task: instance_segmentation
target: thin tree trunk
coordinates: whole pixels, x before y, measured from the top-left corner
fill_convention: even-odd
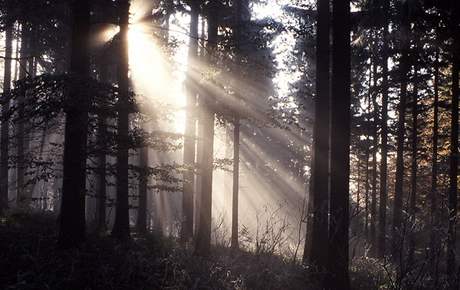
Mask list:
[[[119,240],[123,241],[128,239],[130,235],[129,220],[129,206],[128,167],[129,147],[128,149],[129,129],[129,113],[128,108],[129,104],[128,53],[128,34],[129,14],[130,0],[123,0],[119,2],[119,23],[120,29],[119,36],[119,55],[117,73],[119,91],[120,95],[118,103],[117,140],[117,152],[116,175],[117,182],[116,189],[116,209],[114,225],[112,231],[112,235]]]
[[[98,232],[105,232],[107,228],[106,227],[106,201],[107,197],[106,178],[106,153],[104,147],[107,131],[107,126],[105,118],[99,115],[98,122],[98,140],[99,145],[98,162],[99,166],[98,171],[98,183],[97,206],[97,224]]]
[[[239,165],[240,159],[239,155],[240,141],[240,121],[237,116],[234,121],[234,135],[233,140],[234,144],[233,161],[233,184],[232,207],[232,220],[231,241],[231,245],[232,249],[238,249],[238,208],[239,204],[238,200],[239,190]]]
[[[148,174],[149,156],[148,147],[144,147],[140,149],[140,164],[139,164],[141,171],[140,175],[138,192],[139,194],[138,210],[137,221],[137,229],[139,233],[145,233],[147,230],[147,197],[148,191],[147,193],[148,179]]]
[[[203,140],[203,149],[202,169],[202,178],[200,204],[200,217],[199,221],[195,247],[195,252],[197,255],[206,256],[210,254],[211,233],[212,211],[212,189],[213,167],[213,154],[214,132],[214,121],[215,117],[214,110],[214,100],[209,89],[205,87],[203,98],[202,112]],[[214,0],[209,3],[208,30],[208,65],[213,64],[212,60],[217,41],[218,27],[218,2]]]
[[[452,55],[453,59],[452,68],[452,93],[451,116],[450,154],[449,184],[448,205],[449,213],[447,243],[447,272],[449,279],[450,289],[458,289],[458,272],[456,260],[457,249],[456,244],[457,211],[458,165],[458,131],[459,127],[458,123],[459,119],[458,114],[459,106],[459,79],[460,59],[458,50],[460,49],[460,40],[458,24],[460,13],[457,1],[454,1],[452,25],[454,40],[452,47]]]
[[[369,136],[367,136],[367,141],[365,157],[366,158],[365,163],[365,209],[364,234],[367,241],[369,237],[369,231],[368,233],[369,227],[368,228],[369,220],[369,186],[369,158],[370,154],[369,141]]]
[[[402,219],[403,201],[404,157],[405,120],[407,91],[407,83],[408,85],[407,75],[409,72],[409,36],[408,7],[408,3],[407,1],[403,3],[402,19],[402,38],[403,36],[401,47],[401,69],[400,73],[401,81],[401,88],[398,109],[397,149],[395,181],[395,189],[393,209],[392,242],[392,247],[391,251],[393,259],[399,258],[400,255],[403,249],[402,244],[403,238]]]
[[[62,202],[61,206],[60,217],[59,245],[63,248],[69,248],[79,246],[85,239],[85,213],[86,155],[87,133],[89,100],[84,97],[86,88],[77,85],[71,89],[69,99],[73,105],[67,110],[66,115],[64,149]],[[90,71],[89,40],[90,16],[89,0],[81,0],[72,2],[74,24],[72,27],[72,49],[70,67],[70,72],[79,77],[84,78],[89,77]]]
[[[194,74],[197,60],[198,46],[198,31],[199,3],[195,0],[191,2],[191,12],[189,46],[188,56],[189,60],[189,72],[187,78],[187,102],[186,121],[184,140],[183,160],[188,169],[184,175],[183,191],[182,200],[183,219],[181,237],[182,242],[186,242],[193,236],[194,214],[194,206],[193,202],[195,182],[195,165],[196,125],[196,104],[197,100],[196,96],[197,92],[196,81]]]
[[[24,114],[24,105],[26,96],[21,94],[21,95],[18,99],[18,115],[19,119],[16,125],[16,136],[17,158],[16,168],[17,188],[16,187],[18,206],[25,208],[30,205],[30,200],[26,194],[25,185],[25,150],[24,133],[25,129]],[[27,61],[29,41],[29,25],[23,22],[21,32],[21,43],[19,67],[19,80],[26,78],[28,74]]]
[[[5,55],[4,68],[3,83],[2,106],[2,111],[0,149],[0,215],[4,213],[4,210],[8,208],[8,161],[9,153],[8,155],[9,145],[9,121],[7,117],[9,109],[11,82],[11,65],[13,33],[13,24],[9,24],[6,29],[5,34]]]
[[[381,152],[380,175],[379,210],[379,217],[377,237],[377,257],[384,257],[386,250],[386,226],[387,194],[387,172],[388,130],[388,126],[387,122],[388,116],[388,42],[389,38],[388,34],[388,23],[386,22],[388,18],[389,2],[387,1],[383,1],[383,7],[384,19],[386,19],[383,29],[382,66],[382,106],[381,129]]]
[[[377,95],[376,91],[377,79],[376,73],[377,69],[377,65],[374,63],[372,68],[373,72],[373,94],[372,98],[373,108],[373,139],[372,162],[372,182],[371,203],[370,210],[371,214],[370,229],[370,233],[371,255],[375,256],[377,252],[377,238],[376,233],[377,211],[377,164],[378,142],[378,125],[379,121],[377,99],[376,101]]]
[[[235,118],[234,116],[233,147],[234,151],[233,156],[233,177],[232,200],[232,217],[231,240],[231,248],[236,249],[239,247],[238,242],[238,234],[239,228],[238,223],[239,213],[238,215],[239,199],[239,167],[240,157],[239,153],[240,147],[240,119],[237,112],[234,112]],[[243,5],[243,0],[236,0],[234,3],[234,12],[235,22],[233,28],[235,47],[237,71],[241,64],[240,59],[241,49],[240,45],[242,28],[243,9],[247,9]]]
[[[333,30],[332,63],[331,132],[330,136],[331,148],[330,202],[329,242],[328,281],[328,289],[350,289],[350,283],[348,271],[349,263],[349,198],[350,148],[350,108],[351,104],[350,83],[351,66],[350,61],[350,0],[333,0],[333,11],[332,24]]]
[[[313,150],[311,162],[311,183],[309,192],[307,229],[303,261],[317,268],[320,273],[327,269],[328,250],[325,246],[328,242],[328,210],[329,188],[329,134],[330,130],[329,126],[330,94],[329,88],[330,74],[330,0],[318,0],[317,32],[316,41],[316,87],[315,110],[315,119],[313,131]],[[319,277],[322,282],[323,277]]]
[[[430,245],[430,264],[431,274],[434,280],[434,286],[437,287],[438,269],[440,249],[439,234],[440,234],[439,227],[440,226],[439,221],[440,220],[438,206],[438,194],[437,190],[438,184],[437,177],[438,179],[438,138],[439,122],[438,124],[439,114],[439,50],[437,50],[436,55],[434,75],[434,82],[433,121],[432,144],[432,162],[431,183],[430,198],[431,202]]]
[[[417,81],[416,77],[417,75],[417,71],[415,71],[414,80],[414,87],[412,105],[412,137],[411,143],[412,147],[411,166],[411,192],[409,205],[410,227],[409,235],[408,256],[408,265],[411,265],[414,260],[415,244],[415,215],[416,211],[417,175],[418,166],[417,165],[417,134],[418,126],[417,128],[418,108],[417,102],[418,100],[418,94]]]

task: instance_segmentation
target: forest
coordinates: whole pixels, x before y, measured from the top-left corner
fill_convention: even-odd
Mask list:
[[[339,290],[384,289],[460,289],[460,236],[458,232],[460,15],[460,0],[0,0],[0,289],[16,289],[313,289]]]

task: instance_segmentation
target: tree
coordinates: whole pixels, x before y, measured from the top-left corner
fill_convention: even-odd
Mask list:
[[[69,91],[68,100],[70,105],[66,112],[66,117],[64,143],[63,180],[62,203],[61,207],[59,237],[58,244],[63,248],[78,247],[85,239],[85,208],[86,156],[87,133],[89,100],[84,87],[80,84],[74,84]],[[72,50],[70,58],[70,72],[75,79],[85,79],[89,77],[90,60],[89,51],[90,6],[88,0],[72,1],[73,24],[72,25]]]
[[[207,256],[210,252],[211,232],[212,210],[212,186],[213,168],[214,122],[215,118],[214,107],[214,100],[210,89],[205,87],[203,90],[201,106],[202,113],[201,117],[203,134],[203,152],[201,170],[202,177],[201,186],[200,209],[200,215],[195,247],[195,253],[202,256]],[[211,0],[208,5],[208,36],[207,47],[208,51],[207,60],[208,65],[212,65],[214,56],[217,43],[218,27],[218,4],[217,0]]]
[[[383,0],[380,7],[383,14],[383,24],[382,47],[382,105],[381,128],[381,152],[380,175],[379,209],[378,231],[377,238],[377,256],[382,258],[385,254],[386,244],[386,225],[387,193],[387,171],[388,166],[387,162],[388,150],[388,77],[388,43],[389,37],[388,28],[389,24],[388,22],[389,1],[385,1]]]
[[[434,92],[433,109],[433,120],[432,143],[432,153],[431,182],[430,197],[431,205],[430,212],[431,210],[430,231],[430,253],[432,276],[437,277],[437,268],[438,263],[437,258],[439,254],[440,245],[438,237],[439,231],[439,219],[440,221],[438,206],[438,158],[439,120],[439,50],[436,50],[436,54],[434,67],[433,88]]]
[[[409,238],[408,252],[408,264],[412,264],[414,260],[415,244],[415,237],[414,228],[416,221],[416,205],[417,183],[417,172],[418,168],[417,159],[417,153],[418,155],[417,147],[418,139],[417,141],[418,126],[417,122],[418,116],[418,99],[417,72],[417,68],[415,68],[414,77],[414,86],[412,94],[412,122],[411,151],[411,191],[410,195],[409,208],[410,224],[412,227]]]
[[[398,118],[397,141],[396,171],[395,176],[395,189],[393,211],[392,240],[392,247],[391,251],[393,258],[397,257],[401,250],[402,232],[401,226],[402,220],[403,192],[404,164],[405,112],[406,114],[407,83],[407,75],[409,72],[409,32],[410,34],[409,27],[408,1],[406,1],[402,4],[401,27],[401,50],[400,71],[401,85],[399,102],[398,107]]]
[[[129,147],[128,143],[129,135],[129,109],[130,105],[129,98],[129,83],[128,72],[129,68],[128,61],[128,42],[129,14],[130,0],[121,0],[118,2],[119,24],[120,29],[118,42],[119,54],[117,72],[119,94],[118,105],[117,134],[117,152],[116,175],[117,182],[116,191],[116,212],[114,225],[112,231],[112,235],[116,238],[122,241],[128,239],[130,235],[129,220],[129,197],[128,174],[128,156]]]
[[[351,118],[350,107],[351,103],[350,84],[351,79],[350,48],[350,1],[345,1],[333,0],[332,31],[333,43],[332,47],[331,110],[331,127],[330,140],[331,144],[330,193],[329,245],[328,278],[328,289],[350,289],[350,284],[348,272],[348,256],[349,204],[350,142],[350,130]]]
[[[3,93],[1,131],[0,142],[0,215],[3,214],[4,210],[8,208],[8,172],[9,128],[9,120],[6,118],[9,110],[11,82],[11,66],[13,34],[13,24],[9,24],[6,29],[5,34],[5,55],[4,68]]]
[[[191,12],[189,44],[188,57],[189,59],[188,74],[186,82],[187,88],[187,93],[186,98],[187,103],[185,132],[184,137],[184,146],[183,157],[184,163],[188,168],[184,175],[182,202],[183,219],[181,237],[183,243],[188,240],[193,236],[194,214],[193,199],[194,201],[195,173],[195,164],[196,126],[196,120],[197,84],[194,68],[196,66],[198,49],[198,34],[199,4],[198,0],[192,0],[190,3]]]
[[[458,289],[458,272],[456,264],[456,236],[457,216],[458,166],[458,124],[459,120],[458,116],[459,104],[459,79],[460,59],[458,50],[460,49],[460,30],[459,25],[460,9],[457,1],[452,1],[451,4],[452,5],[451,9],[452,13],[451,18],[451,26],[453,37],[453,41],[451,50],[452,56],[452,68],[451,72],[452,82],[452,87],[451,92],[452,96],[451,107],[451,123],[450,144],[449,171],[448,214],[447,254],[447,272],[450,284],[450,289]]]
[[[377,82],[377,66],[373,61],[372,69],[373,73],[372,98],[373,120],[372,129],[372,142],[373,146],[372,155],[372,185],[371,200],[370,211],[371,215],[370,228],[371,254],[375,257],[377,250],[377,237],[376,233],[377,213],[377,175],[378,177],[377,168],[378,139],[379,107],[378,109],[376,88]]]
[[[25,180],[25,152],[25,126],[24,105],[26,96],[25,94],[21,94],[18,100],[18,111],[19,119],[16,124],[16,128],[15,133],[16,137],[17,149],[16,176],[17,188],[16,188],[18,204],[23,207],[28,207],[31,201],[29,196],[26,195]],[[19,80],[26,78],[29,74],[28,67],[29,47],[30,35],[29,31],[30,27],[28,23],[24,21],[21,26],[21,45],[20,54],[21,58],[19,62]]]
[[[138,208],[137,223],[137,230],[141,233],[145,233],[147,230],[147,200],[148,200],[147,196],[148,176],[148,172],[149,156],[148,147],[142,147],[140,150],[139,157],[140,161],[139,168],[140,166],[139,186],[138,190],[139,196]]]
[[[329,46],[330,22],[329,0],[318,0],[317,5],[318,12],[317,16],[316,49],[316,86],[315,109],[315,119],[313,133],[313,143],[312,166],[311,184],[309,196],[309,207],[307,233],[304,254],[304,261],[317,267],[321,271],[327,268],[327,260],[328,254],[326,246],[328,239],[328,210],[329,188],[329,110],[330,95],[329,92],[330,68],[330,50]]]

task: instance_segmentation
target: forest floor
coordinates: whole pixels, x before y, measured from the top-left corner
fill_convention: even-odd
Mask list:
[[[169,238],[161,238],[153,233],[139,236],[134,233],[132,238],[128,243],[120,244],[109,236],[89,236],[86,243],[79,249],[68,251],[56,250],[57,224],[55,215],[44,213],[26,213],[16,212],[0,219],[0,289],[9,289],[149,289],[313,289],[317,288],[309,280],[304,268],[275,255],[257,255],[243,251],[237,252],[222,248],[214,248],[210,257],[202,258],[195,256],[188,250],[184,250]],[[371,289],[360,285],[359,289]]]

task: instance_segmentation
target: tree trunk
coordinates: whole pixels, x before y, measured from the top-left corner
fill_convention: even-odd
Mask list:
[[[382,68],[382,106],[381,129],[381,153],[380,174],[379,213],[379,217],[377,239],[377,256],[382,258],[385,254],[386,248],[386,221],[387,199],[387,167],[388,135],[388,126],[387,122],[388,118],[388,42],[389,38],[388,33],[388,20],[389,1],[383,1],[383,10],[385,22],[383,29]]]
[[[332,63],[331,132],[330,136],[331,148],[330,203],[329,242],[328,281],[328,289],[350,289],[350,284],[348,272],[349,256],[349,198],[350,148],[350,108],[351,104],[350,83],[350,7],[350,0],[333,0],[333,17],[332,24],[333,30]]]
[[[31,201],[26,193],[25,184],[25,147],[24,136],[25,132],[24,111],[25,95],[21,95],[18,99],[18,115],[19,119],[16,125],[16,135],[17,157],[16,169],[17,187],[17,198],[18,206],[25,208],[29,206]],[[28,63],[27,59],[29,52],[28,53],[29,39],[29,25],[23,22],[21,32],[21,43],[19,67],[19,80],[26,78],[28,74]]]
[[[188,169],[184,174],[183,193],[182,197],[183,209],[183,217],[181,237],[182,242],[186,242],[193,236],[194,214],[194,206],[193,202],[195,182],[194,183],[195,173],[195,163],[196,127],[196,104],[197,100],[196,96],[197,92],[197,83],[196,76],[194,74],[196,68],[198,44],[198,31],[199,3],[195,0],[191,2],[191,12],[190,31],[188,56],[189,60],[189,70],[187,78],[187,102],[186,121],[184,140],[183,160]]]
[[[214,132],[214,122],[215,116],[214,111],[214,100],[210,90],[204,88],[202,108],[203,144],[203,148],[202,169],[201,193],[200,202],[200,216],[197,233],[195,248],[196,255],[206,256],[210,254],[211,231],[212,213],[212,189],[213,167],[213,154]],[[208,28],[208,65],[212,64],[213,55],[217,40],[218,26],[218,2],[214,0],[209,3]]]
[[[234,121],[234,135],[233,140],[234,144],[233,161],[233,184],[232,207],[232,219],[231,242],[231,249],[238,249],[238,208],[239,204],[238,200],[239,196],[239,166],[240,158],[239,154],[240,142],[240,121],[237,116]]]
[[[367,137],[367,141],[365,157],[366,158],[365,163],[365,212],[364,231],[365,239],[368,240],[369,236],[368,228],[369,220],[369,191],[370,187],[369,184],[369,158],[370,154],[369,141],[369,134]]]
[[[329,88],[330,72],[330,0],[318,0],[317,32],[316,41],[316,84],[315,115],[313,143],[311,182],[308,203],[308,214],[306,240],[304,252],[303,261],[315,267],[319,272],[323,272],[327,267],[328,250],[325,246],[328,242],[328,210],[329,188],[329,126],[330,94]],[[322,280],[325,277],[318,277]]]
[[[116,175],[117,182],[116,189],[116,209],[114,225],[112,231],[112,235],[119,240],[123,241],[128,239],[130,235],[129,220],[129,206],[128,167],[128,160],[129,118],[129,113],[128,108],[129,104],[128,53],[128,34],[129,14],[130,0],[121,0],[119,3],[119,25],[120,29],[119,36],[119,55],[117,72],[119,95],[117,129],[117,152]]]
[[[377,211],[377,164],[378,142],[378,125],[379,119],[377,99],[377,92],[376,88],[377,82],[377,65],[374,63],[372,68],[373,72],[373,94],[372,98],[373,108],[373,139],[372,162],[372,185],[370,213],[371,213],[370,230],[370,239],[371,249],[370,251],[372,256],[376,256],[377,252],[377,238],[376,233]]]
[[[98,132],[97,139],[98,149],[99,149],[97,158],[98,160],[97,183],[98,184],[96,198],[96,222],[97,232],[101,233],[106,232],[107,228],[106,213],[107,191],[106,182],[107,175],[106,170],[106,166],[107,158],[105,149],[105,145],[107,140],[107,121],[103,115],[99,115],[97,128]],[[104,60],[99,63],[99,82],[107,82],[108,78],[107,73],[107,64]]]
[[[148,179],[149,175],[148,174],[149,156],[148,147],[144,147],[140,149],[140,164],[139,164],[141,172],[140,172],[138,193],[139,193],[138,211],[137,220],[137,229],[139,233],[145,233],[147,230],[147,196],[148,192],[147,189],[148,183]]]
[[[434,286],[437,287],[438,269],[440,249],[440,242],[438,237],[440,233],[439,228],[439,219],[440,221],[438,206],[438,194],[437,190],[438,184],[437,177],[438,179],[438,135],[439,125],[438,121],[439,117],[439,50],[437,50],[436,55],[434,75],[434,82],[433,121],[432,144],[432,162],[431,183],[430,198],[431,202],[430,245],[430,263],[431,274],[434,280]]]
[[[9,110],[11,82],[11,67],[13,32],[13,24],[9,24],[6,29],[5,34],[5,53],[3,85],[3,96],[1,128],[0,147],[0,215],[4,214],[4,210],[8,208],[8,161],[9,153],[8,155],[9,145],[9,120],[6,118]]]
[[[449,183],[448,205],[449,211],[447,243],[447,272],[450,284],[450,289],[458,289],[458,270],[455,256],[457,252],[456,247],[457,208],[458,168],[458,131],[459,89],[459,79],[460,59],[458,51],[460,48],[460,40],[458,24],[460,13],[457,1],[453,1],[453,21],[452,25],[454,40],[452,47],[452,55],[453,59],[452,68],[452,93],[451,116],[450,156]]]
[[[77,85],[69,91],[69,96],[68,100],[71,105],[66,113],[63,172],[63,182],[62,201],[60,215],[59,245],[63,248],[69,248],[79,246],[85,239],[85,216],[86,152],[88,117],[89,100],[84,97],[86,88]],[[72,26],[72,49],[70,67],[70,71],[73,75],[82,78],[89,78],[90,68],[89,44],[90,10],[89,0],[81,0],[72,2],[73,18],[74,22]]]
[[[418,100],[418,94],[417,81],[416,77],[417,75],[417,71],[415,71],[414,80],[414,84],[412,106],[412,137],[411,143],[412,147],[411,166],[411,192],[409,206],[410,227],[409,234],[408,257],[408,265],[412,264],[414,260],[415,244],[415,217],[416,209],[417,177],[417,172],[418,168],[417,163],[417,134],[418,126],[417,128],[418,108],[417,102]]]
[[[407,99],[407,83],[408,85],[407,75],[409,72],[409,36],[408,7],[408,3],[406,0],[403,4],[401,31],[402,29],[401,60],[400,69],[401,87],[398,110],[397,148],[395,181],[395,189],[393,209],[392,242],[392,247],[391,251],[393,259],[398,258],[402,252],[403,248],[402,245],[404,232],[401,227],[402,223],[403,191],[404,167],[404,149],[405,127],[406,97]]]
[[[232,217],[231,240],[231,248],[236,249],[239,247],[238,242],[238,234],[239,228],[238,223],[239,213],[238,215],[239,199],[239,167],[240,157],[239,153],[240,147],[240,119],[237,112],[234,112],[235,117],[233,122],[234,128],[233,145],[234,149],[233,158],[233,177],[232,200]],[[243,0],[236,0],[234,3],[234,15],[235,21],[233,29],[234,36],[237,71],[241,63],[240,55],[241,53],[240,43],[241,39],[242,23],[243,11],[247,9],[247,7],[243,7]],[[237,99],[241,96],[236,95]],[[246,1],[244,5],[248,5]]]

